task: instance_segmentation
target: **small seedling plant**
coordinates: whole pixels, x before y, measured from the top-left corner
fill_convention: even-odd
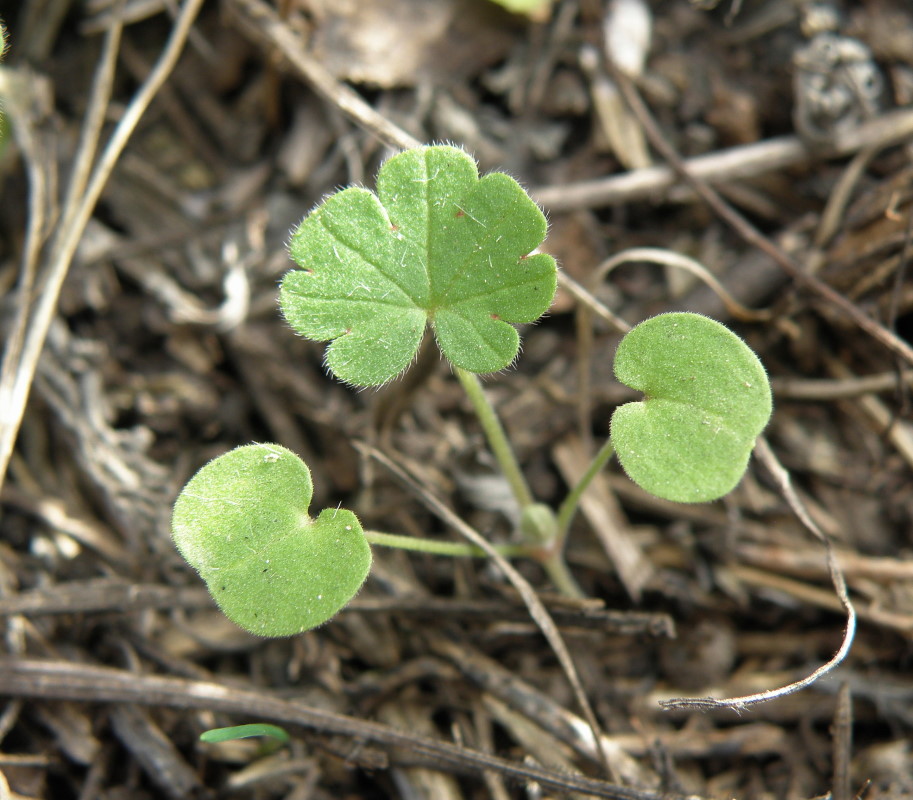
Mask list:
[[[626,334],[616,351],[614,366],[617,379],[643,394],[643,399],[618,407],[611,418],[610,436],[564,501],[554,509],[533,498],[501,423],[483,391],[479,376],[504,370],[518,357],[520,341],[515,324],[534,322],[548,310],[557,288],[557,265],[551,256],[537,251],[548,231],[543,213],[514,179],[499,172],[480,177],[474,159],[453,146],[428,146],[405,151],[387,160],[377,175],[376,192],[349,186],[328,198],[304,219],[291,238],[289,252],[298,267],[285,275],[280,288],[280,306],[287,323],[303,337],[327,343],[326,366],[339,380],[356,387],[381,386],[408,369],[428,328],[465,391],[520,508],[522,543],[501,549],[505,555],[536,558],[564,593],[580,593],[562,555],[577,504],[589,484],[615,453],[630,478],[655,496],[683,503],[709,502],[731,491],[744,474],[752,450],[771,413],[771,392],[764,368],[748,346],[721,324],[692,313],[668,313],[646,320]],[[454,556],[482,556],[482,551],[467,545],[364,530],[354,512],[337,507],[311,514],[312,483],[309,468],[296,454],[278,444],[250,444],[235,449],[206,464],[186,485],[174,506],[173,537],[179,552],[200,574],[219,607],[236,624],[259,636],[292,636],[328,621],[356,595],[370,571],[372,543]]]

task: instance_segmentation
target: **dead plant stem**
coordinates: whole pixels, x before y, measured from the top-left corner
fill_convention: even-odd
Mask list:
[[[303,42],[277,14],[274,10],[261,0],[231,0],[253,26],[260,40],[277,49],[293,68],[314,90],[356,123],[382,141],[397,149],[409,149],[422,145],[416,138],[379,113],[366,102],[351,88],[338,81],[318,62],[308,55]]]
[[[105,186],[123,150],[144,113],[175,66],[204,0],[186,0],[178,15],[168,41],[152,72],[128,105],[91,173],[84,192],[80,196],[77,210],[63,215],[68,225],[61,227],[53,243],[46,270],[47,277],[28,324],[9,397],[4,399],[4,418],[0,427],[0,486],[3,481],[22,420],[40,355],[56,312],[59,295],[81,237]],[[99,91],[95,97],[104,100],[104,91]],[[91,111],[88,117],[91,125],[95,115]]]
[[[680,157],[666,139],[632,81],[622,73],[610,65],[613,75],[632,110],[641,122],[652,144],[663,156],[680,176],[717,215],[728,224],[749,244],[762,251],[772,259],[799,285],[835,307],[888,349],[913,366],[913,348],[898,336],[865,314],[861,309],[820,279],[805,270],[730,205],[705,181],[693,175]]]
[[[857,622],[856,611],[849,597],[846,582],[833,545],[810,516],[792,486],[789,473],[782,467],[764,437],[759,437],[755,451],[775,480],[793,512],[818,541],[824,545],[829,573],[837,595],[847,619],[843,640],[840,647],[830,660],[802,679],[781,687],[741,697],[721,699],[711,698],[683,698],[666,701],[660,704],[667,709],[693,708],[704,709],[724,707],[739,711],[749,706],[786,696],[808,687],[840,665],[848,654],[854,640]]]
[[[433,494],[423,487],[401,466],[382,452],[370,446],[356,443],[358,448],[381,464],[415,493],[430,511],[476,546],[484,550],[516,590],[527,607],[532,618],[542,632],[557,658],[572,688],[574,695],[592,734],[601,762],[610,776],[617,776],[604,745],[599,724],[582,684],[573,660],[561,634],[548,611],[528,581],[480,534]]]
[[[687,800],[683,794],[638,790],[583,776],[568,774],[524,763],[518,763],[449,742],[398,730],[388,725],[335,713],[278,697],[258,687],[248,689],[174,677],[136,673],[131,671],[63,661],[37,660],[3,657],[0,661],[0,694],[8,696],[89,702],[123,703],[182,709],[205,709],[248,718],[253,717],[278,723],[398,748],[434,759],[441,769],[472,771],[492,770],[518,781],[529,781],[563,793],[568,792],[617,800]]]
[[[832,149],[824,153],[810,151],[797,136],[783,136],[702,155],[682,162],[692,176],[715,183],[751,178],[827,158],[848,156],[868,146],[883,148],[913,135],[913,110],[906,108],[884,114],[839,137]],[[671,165],[657,165],[611,175],[605,177],[560,185],[544,186],[532,191],[533,199],[553,212],[603,207],[653,199],[674,189],[680,178]]]

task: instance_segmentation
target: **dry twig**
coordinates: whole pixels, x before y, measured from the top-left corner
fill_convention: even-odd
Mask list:
[[[419,141],[371,107],[353,90],[335,79],[323,66],[308,55],[301,40],[279,17],[268,5],[260,0],[231,0],[241,13],[252,25],[260,40],[277,49],[301,77],[317,92],[359,125],[382,141],[397,149],[408,149],[420,146]]]
[[[594,744],[608,773],[615,776],[618,770],[612,765],[611,755],[604,746],[599,724],[582,684],[572,658],[556,625],[529,582],[498,552],[490,542],[464,521],[432,493],[415,481],[409,473],[385,454],[370,446],[359,444],[359,448],[367,455],[376,460],[413,491],[432,512],[461,535],[486,553],[515,588],[529,610],[531,616],[542,632],[556,656],[570,684],[592,734]]]
[[[682,161],[683,168],[693,177],[716,184],[761,176],[814,162],[823,158],[845,157],[868,147],[884,148],[913,136],[913,110],[901,109],[881,116],[839,135],[832,148],[826,152],[812,151],[796,136],[785,136],[723,150]],[[680,173],[671,164],[644,168],[600,178],[561,185],[542,187],[530,192],[536,201],[552,212],[604,207],[660,198],[675,188],[680,180]]]
[[[697,800],[673,793],[636,790],[581,776],[565,775],[543,768],[514,762],[447,742],[398,731],[386,725],[333,713],[276,697],[258,687],[250,690],[232,686],[162,676],[138,674],[130,671],[67,662],[0,658],[0,695],[91,702],[116,702],[183,709],[195,708],[247,716],[403,749],[407,752],[431,758],[440,769],[474,773],[489,769],[517,781],[533,781],[560,792],[578,792],[611,800]]]
[[[845,579],[832,544],[808,514],[793,488],[787,471],[781,466],[764,438],[760,436],[755,452],[773,476],[790,507],[803,524],[825,547],[829,572],[838,597],[847,617],[845,632],[840,648],[830,660],[803,679],[778,688],[740,697],[723,699],[707,698],[683,698],[666,701],[662,705],[666,709],[687,708],[705,709],[724,707],[739,711],[749,706],[787,696],[810,686],[841,664],[851,648],[856,629],[856,611],[849,597]]]
[[[2,373],[4,381],[0,389],[0,405],[4,414],[0,427],[0,486],[3,481],[22,420],[38,361],[55,314],[61,289],[88,221],[120,156],[141,118],[177,62],[203,0],[186,0],[176,20],[170,36],[155,67],[125,110],[86,182],[84,190],[70,193],[70,199],[79,201],[74,208],[66,208],[45,267],[42,289],[30,316],[21,323],[28,326],[22,337],[22,353],[6,351]],[[94,101],[106,108],[110,66],[104,59],[100,66]],[[94,143],[90,141],[91,131],[105,112],[90,108],[87,115],[90,131],[80,152],[86,160],[94,154]],[[81,165],[74,175],[77,182],[86,180],[87,168]],[[116,45],[119,35],[117,26],[113,26],[108,40]],[[101,58],[111,60],[116,54],[116,48],[110,48]]]
[[[627,101],[643,125],[653,146],[657,148],[680,176],[717,215],[728,224],[747,242],[768,255],[798,284],[832,305],[898,357],[913,365],[913,348],[894,332],[890,331],[867,315],[855,304],[799,265],[730,205],[704,180],[691,174],[686,165],[665,138],[633,83],[627,76],[613,68],[613,73]],[[913,134],[913,111],[905,117],[899,118],[890,138],[880,145],[903,140]]]

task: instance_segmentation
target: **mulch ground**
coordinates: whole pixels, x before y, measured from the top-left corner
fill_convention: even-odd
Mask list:
[[[913,798],[913,483],[913,281],[913,8],[904,0],[830,3],[559,0],[532,18],[510,14],[486,0],[182,0],[0,2],[11,45],[0,72],[0,293],[4,357],[0,381],[0,613],[0,798],[524,798],[593,796],[635,799]],[[559,662],[516,592],[494,565],[377,549],[374,570],[356,602],[329,624],[292,639],[258,640],[225,620],[170,542],[170,507],[184,482],[208,459],[247,442],[279,441],[305,458],[315,478],[314,508],[351,507],[370,529],[459,540],[459,534],[422,501],[430,493],[496,543],[514,539],[511,500],[458,383],[432,346],[405,377],[378,390],[353,391],[325,375],[322,345],[296,338],[277,314],[277,282],[289,267],[288,231],[329,192],[353,182],[371,187],[380,162],[409,140],[459,143],[482,167],[512,173],[545,209],[564,281],[549,316],[524,330],[519,362],[486,382],[537,498],[556,505],[607,432],[612,409],[635,396],[612,378],[612,357],[623,328],[664,310],[695,310],[725,322],[757,351],[773,380],[775,408],[764,451],[735,491],[717,503],[683,507],[642,493],[613,463],[594,485],[569,537],[568,562],[588,599],[561,598],[536,564],[515,562],[559,626],[601,730],[601,753]],[[813,673],[839,650],[847,622],[822,546],[795,511],[801,508],[832,545],[859,619],[844,663],[803,690],[740,710],[662,705],[673,698],[739,698],[787,685]],[[246,721],[282,724],[292,741],[275,751],[256,740],[203,745],[201,731]],[[772,469],[780,462],[796,495],[791,503]],[[407,485],[373,451],[414,477]],[[623,27],[646,14],[652,31]],[[676,263],[702,264],[703,278]]]

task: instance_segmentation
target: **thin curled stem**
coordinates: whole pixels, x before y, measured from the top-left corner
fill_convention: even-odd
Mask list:
[[[739,711],[749,706],[790,695],[808,687],[840,665],[850,651],[856,631],[857,617],[855,609],[850,599],[844,575],[840,566],[832,543],[810,516],[792,486],[789,474],[781,465],[765,439],[759,436],[755,451],[778,485],[789,506],[807,529],[824,545],[829,573],[837,595],[847,615],[847,620],[843,640],[840,647],[830,660],[805,677],[785,686],[746,696],[722,699],[708,698],[683,698],[666,701],[659,704],[666,709],[706,709],[724,707]]]

